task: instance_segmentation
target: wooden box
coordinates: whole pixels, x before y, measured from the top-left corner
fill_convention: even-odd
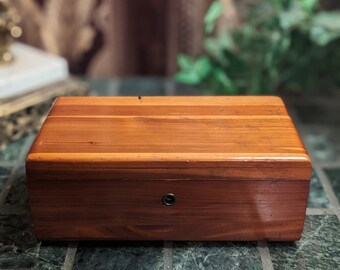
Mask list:
[[[26,163],[29,196],[36,235],[39,239],[69,239],[177,240],[299,240],[303,228],[311,173],[311,162],[281,99],[276,97],[63,97],[57,99],[48,116],[28,155]]]

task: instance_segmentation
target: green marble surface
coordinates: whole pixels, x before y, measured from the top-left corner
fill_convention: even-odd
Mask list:
[[[28,195],[26,185],[26,179],[25,168],[24,166],[20,166],[17,170],[15,179],[11,186],[11,188],[5,200],[5,205],[28,205]]]
[[[274,268],[278,270],[305,269],[340,269],[340,226],[338,218],[332,215],[325,216],[307,216],[302,238],[300,241],[284,243],[270,243],[269,248]]]
[[[195,87],[191,86],[178,84],[173,81],[169,79],[165,80],[161,78],[153,77],[155,78],[126,78],[122,80],[117,79],[109,80],[104,80],[98,79],[86,80],[90,85],[91,90],[91,95],[100,96],[147,96],[158,95],[156,96],[171,95],[187,96],[198,95],[202,95],[201,91]]]
[[[34,236],[27,193],[23,149],[27,149],[29,139],[23,138],[0,149],[0,269],[63,269],[64,265],[69,269],[168,269],[263,269],[263,259],[267,270],[272,265],[274,270],[279,269],[340,269],[340,226],[336,210],[323,186],[328,179],[335,196],[340,200],[340,130],[338,109],[316,99],[314,107],[302,101],[295,106],[299,118],[299,130],[303,131],[303,140],[309,149],[314,161],[321,167],[325,165],[325,175],[318,175],[314,172],[311,179],[308,205],[309,211],[306,220],[302,240],[294,242],[281,242],[267,243],[269,253],[262,254],[256,242],[173,242],[171,247],[164,248],[164,242],[95,242],[79,242],[77,248],[68,248],[69,242],[39,242]],[[179,86],[170,81],[157,78],[142,79],[137,77],[123,80],[90,80],[93,95],[196,95],[200,92],[196,88]],[[331,168],[327,167],[327,162],[332,162]],[[330,104],[336,103],[331,99]]]
[[[20,152],[21,149],[25,142],[26,138],[27,137],[24,137],[19,140],[6,145],[0,148],[0,162],[5,161],[9,162],[14,161],[16,161],[19,156]]]
[[[21,248],[29,248],[37,244],[32,228],[31,217],[29,209],[27,207],[26,211],[21,211],[9,213],[3,213],[5,212],[0,213],[0,243],[6,245],[14,245]]]
[[[336,161],[340,162],[340,125],[335,126],[331,126],[322,124],[315,125],[307,125],[304,129],[305,134],[304,137],[304,142],[310,151],[312,151],[316,159],[320,161]]]
[[[314,172],[313,172],[310,183],[309,197],[308,202],[308,207],[311,208],[329,208],[330,204],[326,194],[324,190],[316,173]]]
[[[11,171],[11,167],[1,166],[0,167],[0,192],[1,192],[6,182],[7,181]]]
[[[335,194],[339,202],[340,202],[340,168],[334,168],[332,169],[325,169],[325,172],[328,177],[329,180]]]
[[[163,242],[131,242],[127,241],[123,242],[118,241],[116,242],[98,242],[80,243],[77,252],[73,269],[82,270],[90,270],[94,269],[99,270],[113,269],[126,270],[132,270],[139,269],[143,270],[154,269],[164,269],[163,256]]]
[[[313,153],[316,158],[321,161],[333,161],[335,160],[340,161],[340,107],[339,99],[334,98],[334,100],[330,99],[328,101],[316,102],[311,101],[296,105],[296,110],[301,120],[305,125],[304,129],[305,135],[304,141],[306,145]]]
[[[64,242],[52,243],[47,242],[40,245],[38,245],[25,249],[21,249],[14,245],[4,245],[0,246],[0,269],[25,269],[48,270],[61,269],[63,265],[67,249],[67,243]]]
[[[176,270],[186,269],[191,270],[202,270],[225,269],[245,270],[248,269],[262,269],[261,257],[256,242],[181,242],[174,242],[173,247],[173,269]]]
[[[301,103],[296,105],[296,109],[299,114],[302,121],[307,124],[320,124],[333,125],[335,126],[340,124],[340,108],[338,100],[332,100],[324,101],[321,103],[314,102],[315,100],[311,102],[307,102]]]

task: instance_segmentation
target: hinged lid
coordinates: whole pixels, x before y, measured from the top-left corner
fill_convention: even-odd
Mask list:
[[[264,179],[305,180],[309,179],[311,172],[310,160],[281,99],[277,97],[248,97],[60,97],[55,103],[32,147],[27,159],[27,165],[32,169],[44,166],[52,175],[61,174],[71,178],[91,177],[95,179],[131,179],[174,180],[237,179],[244,180],[249,179],[260,180]]]

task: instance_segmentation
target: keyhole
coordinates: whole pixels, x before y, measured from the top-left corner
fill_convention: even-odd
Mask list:
[[[171,206],[175,204],[176,200],[176,198],[174,194],[170,193],[167,194],[162,197],[162,201],[164,205],[169,206]]]

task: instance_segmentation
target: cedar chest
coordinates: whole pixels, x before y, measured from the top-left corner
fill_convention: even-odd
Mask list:
[[[52,240],[84,240],[88,239],[127,240],[295,240],[300,238],[304,222],[311,172],[311,162],[281,99],[276,97],[142,97],[60,97],[55,102],[27,157],[26,164],[28,189],[34,227],[37,238]]]

